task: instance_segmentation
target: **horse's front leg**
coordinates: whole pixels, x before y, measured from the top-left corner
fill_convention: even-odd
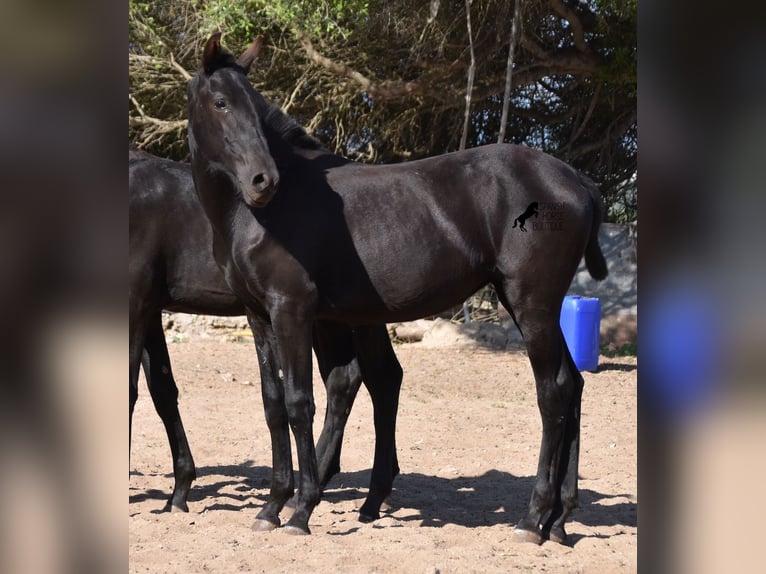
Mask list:
[[[296,534],[310,534],[308,520],[313,510],[320,500],[321,492],[313,433],[313,422],[315,407],[312,384],[312,315],[304,309],[282,309],[272,314],[272,324],[277,342],[280,360],[283,369],[284,399],[288,421],[294,435],[299,462],[299,479],[298,494],[294,512],[285,527],[288,532]]]
[[[248,319],[253,333],[259,364],[262,397],[265,416],[271,439],[272,453],[272,481],[268,501],[258,514],[252,528],[259,531],[272,530],[280,526],[279,514],[287,500],[293,495],[294,483],[288,422],[283,384],[279,377],[279,367],[276,340],[271,326],[263,319],[248,313]]]

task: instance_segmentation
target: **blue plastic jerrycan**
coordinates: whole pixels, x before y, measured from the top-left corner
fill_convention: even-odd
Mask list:
[[[562,306],[560,320],[560,325],[566,341],[568,348],[578,370],[583,371],[596,371],[598,367],[600,334],[600,327],[601,309],[599,299],[576,296],[565,296]]]

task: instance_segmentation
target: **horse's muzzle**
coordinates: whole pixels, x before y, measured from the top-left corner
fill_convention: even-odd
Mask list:
[[[265,173],[258,173],[252,179],[249,187],[244,194],[245,202],[252,207],[265,207],[271,200],[276,193],[279,181],[279,177],[272,177]]]

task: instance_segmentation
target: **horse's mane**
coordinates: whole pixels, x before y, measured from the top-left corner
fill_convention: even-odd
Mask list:
[[[270,130],[279,138],[292,145],[305,149],[319,150],[326,149],[323,143],[314,137],[307,133],[305,129],[294,119],[285,113],[277,106],[269,101],[256,91],[256,106],[259,114],[265,127]]]
[[[272,132],[274,136],[285,141],[291,145],[305,149],[318,150],[326,150],[324,144],[306,132],[304,128],[277,106],[266,99],[258,91],[254,90],[256,97],[256,109],[262,120],[266,129]],[[233,68],[247,76],[248,70],[242,67],[231,53],[222,50],[217,56],[217,60],[206,73],[212,73],[215,69],[224,68]]]
[[[129,161],[144,159],[158,159],[158,157],[150,153],[140,149],[133,141],[129,140]]]

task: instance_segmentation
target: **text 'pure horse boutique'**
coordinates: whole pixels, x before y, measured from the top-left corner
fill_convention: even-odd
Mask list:
[[[564,204],[561,202],[539,202],[538,207],[539,217],[532,221],[532,230],[563,231],[564,211]]]
[[[526,221],[531,219],[533,231],[541,230],[552,231],[563,231],[563,226],[565,206],[563,202],[540,202],[534,201],[528,206],[526,210],[515,219],[512,227],[517,228],[523,232],[529,231],[525,226]]]

